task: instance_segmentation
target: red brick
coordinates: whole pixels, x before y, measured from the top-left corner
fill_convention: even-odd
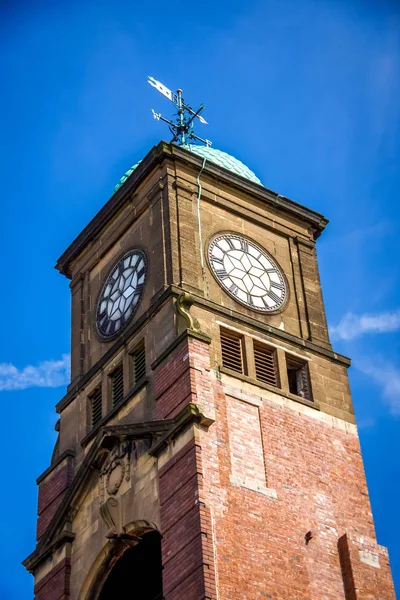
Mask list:
[[[71,563],[69,558],[64,558],[47,574],[36,584],[34,590],[35,596],[35,600],[68,600],[70,597],[70,585]]]

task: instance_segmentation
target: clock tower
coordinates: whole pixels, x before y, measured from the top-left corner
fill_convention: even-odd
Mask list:
[[[318,272],[315,244],[328,221],[321,215],[267,189],[247,167],[233,157],[207,146],[161,142],[122,178],[114,194],[58,260],[57,269],[70,280],[72,306],[71,383],[58,405],[58,438],[49,468],[39,477],[37,547],[23,563],[35,578],[35,600],[205,600],[318,600],[395,600],[387,550],[377,543],[347,377],[349,359],[336,353],[330,345]]]

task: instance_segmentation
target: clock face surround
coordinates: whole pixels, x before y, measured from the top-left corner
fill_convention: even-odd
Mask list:
[[[133,315],[139,303],[144,286],[147,273],[147,262],[145,254],[142,250],[135,249],[124,254],[112,268],[105,282],[98,300],[96,319],[96,327],[100,337],[107,340],[112,338],[120,332]]]
[[[208,255],[208,261],[213,275],[224,290],[238,302],[253,310],[265,313],[269,313],[282,310],[288,299],[289,291],[285,276],[277,263],[267,251],[255,242],[243,235],[228,233],[222,233],[214,236],[209,244]]]

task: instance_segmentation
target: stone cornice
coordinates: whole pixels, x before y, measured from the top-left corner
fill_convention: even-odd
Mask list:
[[[121,333],[117,338],[109,349],[91,369],[77,381],[70,385],[66,395],[56,404],[56,412],[61,413],[99,370],[100,368],[104,366],[127,341],[134,335],[140,331],[158,311],[167,300],[172,296],[177,296],[183,291],[179,288],[173,289],[171,286],[155,299],[150,307],[136,322]]]
[[[193,165],[198,171],[202,166],[202,158],[187,150],[173,144],[162,141],[147,154],[132,174],[75,239],[58,260],[55,268],[68,277],[72,276],[70,266],[73,261],[93,238],[97,236],[102,229],[112,218],[154,167],[158,165],[166,159],[170,159]],[[328,222],[326,218],[322,215],[268,189],[261,185],[254,183],[207,160],[203,173],[207,174],[222,183],[245,192],[260,200],[296,217],[308,223],[315,239],[320,235]]]
[[[252,327],[272,337],[295,346],[295,347],[304,349],[316,354],[326,357],[347,367],[351,365],[351,360],[347,357],[330,350],[310,341],[263,323],[259,320],[243,314],[234,310],[226,308],[210,300],[206,299],[191,292],[191,296],[193,300],[193,304],[235,321],[238,323]]]
[[[252,327],[272,337],[289,343],[295,346],[326,357],[347,367],[351,365],[351,360],[347,357],[325,348],[317,344],[263,323],[257,319],[219,305],[196,294],[191,289],[190,294],[194,304],[227,318],[232,319],[241,324]],[[130,327],[126,329],[97,363],[91,369],[69,388],[67,394],[56,404],[56,411],[60,413],[73,401],[76,396],[90,381],[93,376],[97,374],[100,368],[104,366],[127,341],[149,322],[167,300],[172,297],[178,298],[185,289],[171,285],[155,300],[149,309]],[[152,365],[153,370],[162,359],[162,355],[156,359]],[[190,335],[195,336],[196,332],[191,332]]]

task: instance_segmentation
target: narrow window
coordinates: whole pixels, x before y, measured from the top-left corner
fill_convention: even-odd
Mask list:
[[[239,373],[244,374],[244,364],[243,341],[243,337],[233,332],[221,329],[220,334],[222,358],[222,366],[228,369]]]
[[[133,387],[145,376],[146,372],[146,366],[145,347],[143,341],[134,351],[131,355],[132,382]]]
[[[308,366],[307,362],[301,360],[288,355],[286,355],[287,371],[290,393],[309,400],[312,400]]]
[[[101,421],[102,417],[102,390],[100,385],[94,391],[89,397],[91,413],[91,426],[93,427],[97,425],[97,423]]]
[[[111,394],[112,406],[114,407],[118,402],[122,400],[124,396],[123,381],[123,367],[122,363],[110,374],[111,390]]]
[[[256,376],[257,380],[275,387],[279,387],[279,382],[277,365],[276,354],[276,350],[258,342],[254,341],[254,356]]]

